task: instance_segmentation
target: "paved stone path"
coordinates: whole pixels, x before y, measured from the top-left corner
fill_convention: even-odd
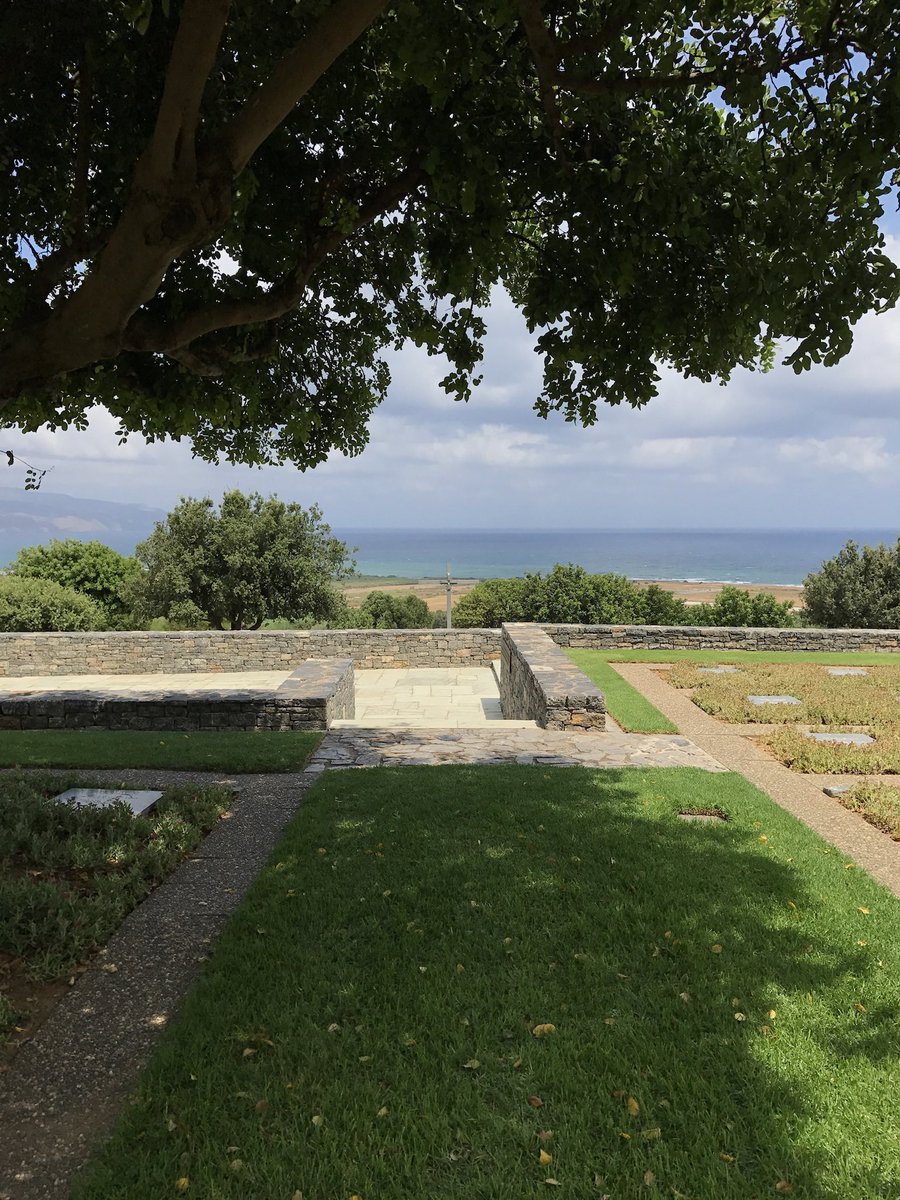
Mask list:
[[[612,663],[613,668],[676,724],[693,744],[712,755],[728,769],[740,773],[878,880],[896,895],[900,897],[900,844],[824,794],[823,787],[839,778],[804,775],[790,770],[745,736],[746,731],[758,736],[777,727],[770,725],[730,726],[704,713],[692,700],[688,691],[673,688],[658,675],[668,669],[665,664]]]
[[[335,728],[383,727],[408,728],[460,728],[483,727],[503,721],[499,692],[495,675],[490,668],[418,668],[407,669],[354,670],[355,719],[335,722]],[[534,727],[534,722],[522,722],[523,725]]]
[[[285,671],[207,672],[162,673],[125,675],[78,675],[5,677],[0,682],[0,698],[28,693],[83,692],[144,696],[148,693],[157,693],[221,691],[275,691],[292,673]]]
[[[313,772],[331,769],[380,766],[435,765],[452,763],[486,765],[508,763],[567,766],[576,765],[597,768],[690,766],[713,772],[726,770],[713,757],[694,745],[688,738],[676,735],[644,735],[613,732],[574,733],[539,729],[534,723],[521,727],[515,722],[499,722],[490,728],[438,729],[347,728],[330,730],[306,768]]]

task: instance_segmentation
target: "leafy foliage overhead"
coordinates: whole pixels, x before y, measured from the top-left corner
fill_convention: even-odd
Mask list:
[[[137,616],[146,620],[162,616],[179,627],[258,628],[266,618],[330,617],[340,606],[340,597],[331,584],[345,570],[347,545],[332,536],[316,505],[304,510],[300,505],[233,490],[225,493],[218,512],[211,499],[184,499],[135,551],[144,570],[133,578],[127,590]]]
[[[4,118],[0,131],[0,396],[6,420],[27,429],[80,423],[93,402],[105,404],[126,431],[189,438],[203,457],[314,464],[335,447],[352,454],[364,445],[367,420],[389,383],[383,352],[410,340],[450,360],[444,387],[467,399],[481,354],[482,307],[496,283],[505,286],[526,318],[545,369],[536,408],[590,424],[600,403],[643,405],[655,394],[660,363],[703,381],[772,362],[777,341],[790,339],[793,368],[835,362],[849,350],[855,320],[898,299],[898,270],[885,254],[878,223],[898,165],[900,13],[888,0],[702,0],[673,6],[654,0],[494,0],[475,5],[433,0],[311,0],[265,7],[219,0],[55,0],[7,0],[0,13]]]

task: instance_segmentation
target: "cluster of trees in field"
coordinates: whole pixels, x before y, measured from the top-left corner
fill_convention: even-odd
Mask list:
[[[590,574],[577,565],[556,565],[551,572],[527,574],[522,578],[483,580],[454,606],[454,623],[461,627],[495,627],[506,621],[529,621],[557,623],[752,626],[781,627],[799,624],[790,602],[779,603],[771,594],[752,595],[734,586],[725,586],[711,603],[691,605],[654,583],[643,587],[618,574]]]
[[[425,601],[413,594],[371,591],[357,608],[347,604],[338,585],[355,569],[347,545],[332,534],[319,509],[233,490],[225,494],[218,509],[211,499],[183,499],[129,557],[97,541],[62,540],[23,549],[0,579],[0,631],[79,631],[113,629],[207,629],[312,628],[423,628],[444,625],[443,613],[431,614]],[[725,585],[712,602],[691,605],[656,584],[641,586],[615,573],[591,574],[573,563],[518,578],[484,580],[457,601],[452,614],[457,627],[497,627],[504,622],[780,627],[808,624],[829,627],[892,628],[900,627],[900,538],[895,546],[858,547],[852,541],[804,581],[802,613],[771,595]]]

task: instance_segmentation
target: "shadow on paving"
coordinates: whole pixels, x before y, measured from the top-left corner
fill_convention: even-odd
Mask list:
[[[900,1196],[896,1151],[898,1128],[886,1069],[896,1070],[896,1006],[891,1000],[892,961],[875,973],[872,957],[888,958],[898,925],[891,899],[736,775],[710,777],[700,772],[456,767],[329,773],[316,786],[217,948],[179,1023],[166,1034],[136,1106],[76,1194],[81,1200],[166,1194],[182,1175],[204,1196],[328,1196],[386,1200],[546,1197],[548,1174],[572,1197],[682,1196],[697,1200],[736,1200],[776,1194],[779,1180],[803,1200]],[[728,823],[681,822],[677,809],[713,799],[732,815]],[[847,999],[852,981],[870,998],[864,1024]],[[870,947],[854,928],[858,905],[871,906]],[[541,1131],[552,1130],[553,1168],[538,1166]],[[536,1039],[532,1029],[551,1022],[557,1032]]]

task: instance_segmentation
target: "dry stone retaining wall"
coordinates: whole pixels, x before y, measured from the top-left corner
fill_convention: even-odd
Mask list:
[[[558,646],[582,649],[614,649],[619,648],[740,650],[838,652],[889,652],[900,651],[900,630],[767,628],[605,625],[543,624],[543,628]]]
[[[135,695],[67,690],[0,695],[0,730],[63,729],[185,731],[208,730],[270,730],[327,729],[335,718],[353,718],[355,711],[352,662],[348,659],[309,660],[274,691],[234,690],[217,692],[163,691]]]
[[[605,701],[601,692],[539,626],[528,624],[512,624],[502,626],[500,696],[504,718],[512,720],[534,720],[543,728],[574,731],[603,731],[605,727]]]
[[[359,669],[478,666],[487,666],[500,655],[500,630],[457,629],[449,630],[205,631],[197,632],[4,633],[0,634],[0,676],[168,673],[290,669],[310,658],[349,657]]]

